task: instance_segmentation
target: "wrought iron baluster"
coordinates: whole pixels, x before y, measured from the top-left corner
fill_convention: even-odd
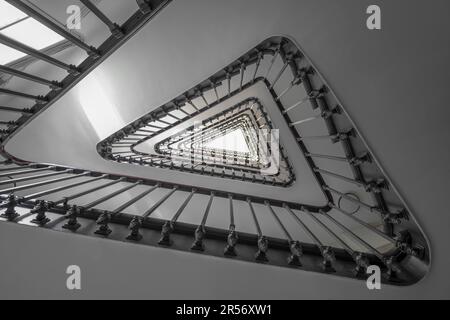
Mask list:
[[[329,235],[339,243],[350,256],[355,260],[356,266],[354,271],[356,276],[362,277],[364,276],[367,268],[370,264],[364,253],[354,251],[347,243],[332,230],[315,216],[307,210],[303,210],[306,214],[325,230]]]
[[[65,177],[54,179],[44,181],[30,184],[26,185],[13,187],[1,190],[0,189],[0,194],[3,194],[11,192],[15,192],[28,189],[45,185],[53,183],[60,182],[72,179],[90,174],[90,172],[86,172],[75,175],[66,177]],[[66,172],[71,173],[72,169]]]
[[[325,246],[322,242],[309,228],[292,210],[287,204],[283,203],[283,206],[290,214],[302,229],[309,237],[318,248],[323,258],[322,265],[324,271],[330,272],[334,272],[333,264],[335,261],[335,256],[333,251],[331,247]]]
[[[107,236],[112,232],[108,225],[112,218],[122,213],[122,211],[134,204],[141,199],[158,188],[159,188],[160,184],[158,184],[142,192],[128,201],[118,207],[112,211],[106,211],[98,217],[97,223],[101,226],[95,233],[100,235]],[[134,221],[131,235],[127,238],[138,241],[143,237],[139,233],[139,228],[141,224],[140,220]]]
[[[258,57],[255,68],[254,73],[252,78],[252,82],[254,82],[256,78],[256,77],[259,67],[264,55],[263,52],[259,51],[258,52]]]
[[[289,265],[297,266],[301,266],[300,258],[302,255],[302,247],[300,242],[293,239],[289,232],[284,225],[281,220],[272,207],[268,201],[265,201],[265,205],[269,210],[277,223],[280,227],[287,238],[288,239],[290,251],[291,253],[287,260]]]
[[[227,256],[236,256],[235,246],[236,246],[238,239],[238,235],[235,229],[234,211],[233,202],[233,195],[228,193],[229,205],[230,223],[229,228],[229,232],[227,238],[227,245],[224,250],[224,255]]]
[[[197,191],[196,189],[192,189],[190,193],[179,208],[170,221],[166,221],[163,226],[161,232],[161,237],[159,241],[158,240],[158,244],[166,246],[170,246],[172,243],[170,236],[171,232],[173,231],[174,225],[180,216],[191,200],[194,195]]]
[[[39,175],[35,175],[26,177],[24,177],[13,179],[8,180],[0,181],[0,185],[23,182],[25,181],[37,179],[54,176],[72,172],[74,170],[69,169],[65,169],[67,170],[56,172],[48,173]],[[5,192],[4,190],[0,190],[0,193],[4,193]]]
[[[200,251],[204,251],[204,247],[203,240],[206,233],[205,226],[211,207],[214,197],[215,193],[211,191],[210,196],[210,197],[201,222],[199,226],[197,228],[195,232],[195,239],[193,244],[191,247],[192,250]]]
[[[93,47],[88,45],[81,40],[70,32],[64,28],[54,22],[34,9],[30,6],[23,2],[18,0],[6,0],[6,1],[33,18],[72,43],[82,49],[86,51],[90,56],[98,57],[99,53],[97,49]]]
[[[278,56],[280,52],[280,47],[279,45],[276,49],[274,54],[272,58],[268,69],[265,75],[266,80],[267,79],[271,71],[276,59]]]
[[[26,108],[17,108],[4,106],[0,106],[0,110],[13,113],[18,113],[24,115],[32,115],[33,113],[30,109]]]
[[[43,96],[37,96],[15,91],[3,88],[0,88],[0,94],[4,94],[12,96],[31,100],[38,104],[43,104],[49,101],[48,100],[48,99]]]
[[[108,27],[113,36],[119,39],[123,37],[124,37],[124,33],[120,26],[115,23],[112,22],[100,9],[89,0],[80,0],[90,11]]]
[[[270,89],[273,89],[275,85],[281,77],[284,72],[289,64],[292,62],[292,58],[289,57],[284,64],[282,68],[278,73],[274,80],[270,86]]]
[[[28,195],[23,197],[23,200],[26,201],[31,199],[35,199],[43,196],[58,192],[72,188],[86,184],[106,178],[109,174],[106,174],[87,180],[66,185],[42,191]]]
[[[55,168],[56,167],[43,167],[45,168],[40,168],[27,170],[15,171],[2,174],[0,174],[0,178],[4,177],[8,177],[18,175],[30,173],[40,172],[42,171],[51,170]]]
[[[135,215],[130,223],[129,228],[131,231],[130,235],[127,238],[127,240],[139,241],[142,239],[142,235],[139,234],[139,231],[142,225],[143,221],[147,218],[173,194],[173,193],[179,189],[176,185],[175,187],[157,202],[140,217]],[[159,182],[154,188],[152,191],[155,189],[160,187],[160,186]]]
[[[0,65],[0,72],[4,73],[23,79],[37,83],[45,85],[53,89],[57,90],[62,88],[63,86],[61,82],[48,80],[40,77],[35,76],[31,74],[27,73],[5,66]]]
[[[258,261],[263,262],[267,262],[268,260],[266,253],[267,253],[269,242],[268,244],[268,239],[263,235],[255,212],[254,209],[251,198],[247,198],[247,200],[246,200],[249,205],[250,211],[257,231],[258,239],[257,243],[258,247],[258,251],[255,255],[255,259]]]
[[[55,66],[65,70],[70,73],[74,75],[78,75],[81,71],[73,65],[69,65],[51,57],[39,51],[21,43],[2,34],[0,34],[0,43],[24,53],[33,57],[51,64]]]
[[[80,206],[80,210],[85,211],[86,211],[92,208],[115,197],[120,194],[129,190],[142,183],[142,180],[138,181],[113,192],[110,193],[104,196],[85,205]]]

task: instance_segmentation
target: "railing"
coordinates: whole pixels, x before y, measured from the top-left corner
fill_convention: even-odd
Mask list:
[[[49,28],[83,51],[89,56],[77,66],[63,62],[41,51],[37,50],[4,35],[0,34],[0,43],[35,58],[67,71],[68,75],[62,80],[47,79],[6,66],[0,66],[0,73],[6,74],[48,86],[50,91],[41,95],[33,95],[12,89],[0,88],[0,94],[27,99],[36,102],[32,107],[20,108],[5,106],[0,106],[0,110],[17,114],[18,118],[11,121],[0,121],[0,126],[4,126],[0,132],[0,142],[5,143],[18,130],[29,122],[33,117],[47,108],[64,94],[124,43],[138,30],[149,21],[172,0],[153,0],[137,1],[137,12],[131,16],[121,27],[112,22],[89,0],[82,0],[83,4],[111,29],[111,36],[107,39],[97,48],[91,46],[72,34],[69,30],[56,23],[24,2],[17,0],[4,0]]]
[[[215,190],[107,173],[95,172],[53,165],[4,161],[0,173],[2,219],[8,222],[22,223],[55,230],[170,247],[203,252],[207,254],[320,272],[330,272],[349,277],[363,277],[368,264],[377,264],[386,272],[385,282],[402,285],[414,283],[423,276],[411,263],[427,263],[429,250],[417,226],[407,220],[410,215],[396,193],[392,190],[376,164],[371,161],[374,157],[323,80],[299,48],[286,38],[275,37],[265,41],[225,68],[173,100],[130,124],[98,145],[98,152],[107,159],[141,165],[155,166],[253,182],[290,185],[286,181],[294,175],[284,152],[282,166],[286,174],[281,181],[259,178],[251,166],[261,167],[260,160],[252,164],[239,154],[225,154],[225,163],[217,163],[216,150],[201,149],[187,156],[201,164],[183,165],[179,154],[164,155],[164,148],[170,148],[169,144],[160,144],[160,155],[141,154],[134,148],[144,140],[148,140],[260,83],[266,86],[328,200],[328,204],[322,207]],[[43,23],[88,53],[88,58],[77,66],[69,65],[4,36],[0,36],[0,42],[67,71],[67,77],[60,81],[46,79],[2,66],[1,72],[49,86],[50,93],[37,96],[2,88],[0,93],[26,98],[36,102],[34,106],[23,109],[5,106],[0,109],[20,115],[15,121],[0,121],[7,128],[2,130],[2,146],[37,114],[43,111],[94,68],[166,5],[170,1],[138,1],[139,9],[122,27],[113,23],[88,0],[81,1],[111,30],[111,36],[99,48],[93,48],[77,39],[19,1],[7,0]],[[228,229],[217,225],[212,218],[224,206],[215,204],[227,200],[229,213]],[[196,197],[196,205],[201,204],[200,199],[208,198],[198,222],[189,221],[187,212]],[[160,211],[170,216],[163,218],[154,217],[156,212],[176,197],[182,200],[177,209]],[[253,114],[255,122],[268,129],[270,120],[261,108]],[[317,122],[323,123],[325,132],[308,135],[307,125]],[[331,163],[347,164],[352,176],[333,171]],[[334,151],[340,145],[340,154],[325,154],[315,149],[324,142]],[[143,202],[146,209],[134,215],[124,212]],[[355,204],[358,208],[351,213],[342,207],[342,202]],[[382,231],[372,217],[380,218],[383,223]],[[251,223],[238,223],[245,213]],[[156,201],[149,198],[158,192],[164,192]],[[296,102],[290,103],[288,97],[295,91]],[[106,204],[115,205],[105,210],[101,207]],[[123,200],[122,195],[131,195],[131,199]],[[211,137],[221,133],[211,131]],[[205,161],[205,151],[211,155]],[[359,200],[367,195],[370,199]],[[250,172],[256,176],[249,179]]]
[[[427,245],[419,230],[409,220],[409,214],[395,191],[391,190],[379,167],[372,161],[373,156],[342,107],[316,70],[298,47],[288,39],[280,37],[273,37],[263,42],[220,71],[181,95],[130,124],[98,144],[99,154],[108,159],[132,164],[154,166],[197,173],[195,164],[176,167],[174,163],[175,155],[168,156],[164,153],[168,149],[160,148],[156,154],[145,154],[135,149],[141,143],[154,138],[190,119],[222,103],[259,83],[265,84],[305,158],[328,200],[328,206],[315,210],[328,219],[330,212],[339,212],[355,222],[369,224],[355,216],[364,212],[378,216],[383,226],[383,231],[376,228],[378,236],[392,238],[409,232],[419,236],[414,242],[416,247],[408,250],[427,259]],[[202,170],[200,174],[215,175],[222,170],[212,157],[201,164],[214,170]],[[355,235],[350,237],[375,255],[380,254],[362,238]],[[351,176],[344,175],[347,170],[335,168],[346,164]],[[343,225],[336,225],[341,232],[350,232]],[[336,236],[335,230],[323,229],[332,237]],[[343,246],[352,257],[356,253],[347,246]],[[307,208],[301,203],[296,209],[308,212]],[[350,211],[342,208],[353,204],[356,208]],[[336,150],[336,154],[328,154],[324,150]],[[231,160],[231,167],[238,165]],[[241,174],[240,179],[249,182]],[[205,148],[199,148],[203,155]],[[311,130],[312,126],[321,130]],[[319,242],[314,243],[323,249]],[[233,154],[225,157],[233,158]]]
[[[259,147],[264,139],[260,130],[265,130],[269,132],[272,128],[270,121],[257,100],[253,99],[248,99],[243,102],[203,121],[203,125],[193,126],[155,144],[158,154],[148,154],[137,151],[132,147],[128,147],[120,145],[111,144],[111,154],[116,161],[126,161],[131,157],[143,165],[147,164],[152,165],[156,164],[160,167],[167,167],[178,170],[212,175],[244,181],[249,181],[286,187],[293,183],[295,179],[291,166],[281,146],[278,172],[270,177],[261,172],[270,165],[270,146],[263,148]],[[247,140],[248,147],[253,151],[249,153],[235,152],[229,152],[225,150],[208,148],[204,145],[209,141],[223,135],[236,128],[241,128]],[[140,143],[147,141],[151,136],[143,138]]]
[[[393,235],[393,224],[409,217],[403,208],[392,213],[384,198],[383,190],[387,190],[388,184],[384,178],[368,178],[363,175],[362,166],[371,162],[370,152],[366,149],[357,156],[352,140],[364,144],[358,137],[349,120],[337,103],[334,108],[328,107],[335,99],[302,52],[292,42],[285,38],[276,37],[265,41],[214,75],[170,102],[142,117],[98,144],[98,150],[103,157],[123,162],[162,167],[199,173],[194,164],[176,167],[169,157],[165,157],[166,161],[152,161],[161,155],[147,155],[135,151],[136,146],[215,106],[260,81],[266,84],[299,146],[326,195],[330,203],[338,203],[334,196],[354,202],[361,206],[380,213],[385,223],[385,230],[388,234]],[[330,187],[326,182],[325,177],[333,177],[360,187],[373,196],[376,205],[368,205]],[[307,146],[319,141],[328,140],[333,144],[340,142],[345,156],[340,156],[312,153]],[[317,166],[313,158],[319,158],[347,163],[353,175],[352,179]],[[307,136],[302,133],[302,126],[320,120],[324,122],[327,134],[323,136]],[[287,106],[282,102],[295,88],[301,86],[305,96],[299,97],[294,104]],[[296,110],[309,107],[318,114],[304,118],[294,119]],[[211,171],[200,170],[201,174],[217,175],[222,170],[212,161],[204,165],[216,169]],[[277,87],[281,78],[289,71],[291,80],[285,88]],[[345,124],[346,128],[341,130],[336,121]],[[173,117],[176,121],[166,122],[167,117]],[[183,117],[173,114],[182,111]],[[248,71],[251,65],[255,67],[253,71]],[[277,59],[283,62],[277,65]],[[249,181],[248,177],[242,180]]]
[[[269,199],[262,199],[243,194],[224,193],[218,190],[202,189],[187,185],[177,185],[165,182],[43,164],[30,164],[24,165],[2,164],[0,185],[5,186],[0,192],[2,213],[0,218],[6,221],[37,226],[43,228],[110,238],[116,240],[138,242],[149,245],[159,245],[184,250],[190,250],[215,255],[321,272],[330,272],[345,276],[364,277],[367,266],[371,264],[379,265],[386,273],[385,281],[402,285],[417,281],[419,276],[408,273],[402,264],[402,256],[407,254],[419,257],[421,253],[401,239],[391,237],[361,219],[334,206],[330,212],[312,212],[303,206],[299,208],[296,204]],[[384,249],[380,249],[379,245],[363,239],[342,218],[346,217],[365,229],[366,240],[379,235],[385,242]],[[217,226],[217,219],[208,223],[227,202],[230,223],[227,230]],[[197,224],[193,224],[185,213],[192,203],[196,211],[203,199],[203,211]],[[148,209],[130,215],[126,210],[140,203]],[[251,223],[244,226],[238,225],[245,213]],[[162,206],[165,218],[152,216]],[[174,202],[180,203],[173,211],[167,210],[167,205]],[[275,227],[280,237],[269,236],[265,232],[274,233]],[[107,211],[101,207],[109,203]],[[302,232],[301,241],[296,238]],[[157,193],[159,197],[149,197]]]
[[[367,150],[357,156],[351,139],[357,139],[355,129],[347,129],[339,131],[334,117],[339,116],[339,121],[344,122],[349,126],[351,122],[343,115],[340,105],[330,109],[328,100],[335,100],[314,69],[301,51],[290,41],[284,38],[273,38],[265,41],[214,75],[170,102],[135,121],[99,144],[98,149],[102,156],[119,161],[147,165],[155,165],[171,169],[175,168],[172,161],[163,162],[147,161],[143,154],[135,151],[135,146],[162,133],[226,100],[262,80],[269,89],[293,135],[296,137],[299,147],[307,158],[311,168],[319,181],[330,202],[334,202],[332,194],[345,198],[341,193],[337,193],[325,183],[324,176],[331,176],[364,188],[373,195],[376,204],[369,209],[381,212],[385,221],[386,232],[392,234],[392,223],[408,217],[405,211],[390,212],[381,191],[389,187],[384,179],[368,179],[363,176],[361,165],[372,161]],[[330,155],[310,153],[304,141],[311,144],[318,140],[328,140],[333,143],[340,142],[345,155],[341,157]],[[348,163],[354,178],[349,178],[317,167],[312,158],[324,158]],[[324,122],[328,135],[324,136],[306,136],[302,134],[302,125],[319,120]],[[294,88],[302,86],[305,96],[299,98],[297,102],[289,106],[284,105],[283,100]],[[318,110],[318,114],[300,119],[293,119],[295,109],[306,108],[308,104],[314,110]],[[289,69],[292,79],[286,88],[277,88],[277,83]],[[192,172],[196,172],[193,164],[180,169]],[[246,76],[246,72],[253,64],[255,67],[251,77]],[[201,173],[215,175],[220,169],[215,170]],[[183,111],[184,117],[175,116],[174,112]],[[168,122],[162,119],[173,117],[176,122]],[[276,64],[277,58],[282,61],[277,70]],[[111,146],[125,149],[127,151],[118,151]],[[208,167],[215,168],[216,164],[208,163]],[[368,207],[363,203],[357,203],[364,207]],[[206,99],[207,92],[210,100]],[[266,60],[266,66],[262,66]]]

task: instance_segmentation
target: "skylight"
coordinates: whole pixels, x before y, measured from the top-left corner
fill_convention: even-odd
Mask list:
[[[54,44],[64,40],[64,38],[39,22],[28,16],[11,5],[2,0],[0,0],[0,33],[37,50],[42,50]],[[25,54],[21,52],[3,45],[0,45],[0,64],[6,64],[25,56]]]
[[[203,143],[205,148],[217,149],[228,150],[226,151],[237,152],[248,153],[250,152],[242,130],[238,129],[237,130],[231,131],[211,141]]]
[[[18,59],[23,57],[27,55],[14,49],[8,47],[2,44],[0,44],[0,64],[3,65],[7,64]]]
[[[13,6],[2,0],[0,0],[0,30],[22,19],[27,18],[27,15]]]
[[[45,26],[37,21],[33,19],[27,19],[0,31],[3,34],[18,41],[35,49],[41,50],[51,45],[64,40],[64,38],[50,29]]]

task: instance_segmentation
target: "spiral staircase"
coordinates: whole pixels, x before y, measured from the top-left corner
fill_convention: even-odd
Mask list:
[[[1,206],[1,223],[13,223],[41,229],[45,232],[54,231],[147,246],[294,269],[300,272],[310,271],[362,280],[366,279],[368,265],[380,266],[385,284],[404,286],[411,285],[424,278],[430,262],[430,251],[425,237],[402,198],[393,186],[353,120],[333,92],[333,84],[328,82],[296,43],[286,36],[272,36],[251,47],[211,75],[159,105],[141,106],[147,111],[126,125],[114,124],[116,128],[96,141],[96,155],[108,164],[104,170],[61,164],[53,161],[35,162],[10,154],[5,147],[11,139],[38,117],[46,117],[47,110],[98,67],[148,23],[164,12],[171,1],[145,0],[133,2],[136,10],[121,24],[111,21],[95,1],[82,0],[84,12],[98,19],[110,32],[97,47],[87,44],[79,34],[68,29],[27,1],[5,0],[10,4],[64,38],[64,50],[79,50],[78,63],[66,63],[56,57],[62,54],[49,49],[37,50],[0,33],[0,43],[27,56],[0,67],[0,72],[8,78],[0,88],[3,97],[32,101],[32,105],[21,108],[5,104],[0,109],[2,131]],[[50,79],[32,74],[33,61],[45,62],[67,73],[60,78]],[[219,140],[238,132],[245,151],[217,146]],[[50,88],[40,94],[14,87],[16,78]],[[114,166],[120,166],[124,171],[113,171]]]

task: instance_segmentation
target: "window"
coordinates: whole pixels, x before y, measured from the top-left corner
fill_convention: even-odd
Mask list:
[[[64,40],[64,38],[34,19],[26,15],[22,12],[6,2],[2,0],[0,0],[0,33],[33,48],[37,50],[41,50]],[[25,56],[26,54],[3,45],[0,45],[0,64],[4,65],[21,58]]]
[[[217,138],[204,144],[204,147],[212,149],[220,149],[229,151],[234,152],[238,152],[247,153],[250,151],[249,149],[242,130],[238,129],[233,131],[228,132],[224,135],[220,136]]]
[[[6,2],[2,0],[0,2],[0,30],[4,29],[13,24],[24,19],[28,19],[29,17],[24,13]]]

